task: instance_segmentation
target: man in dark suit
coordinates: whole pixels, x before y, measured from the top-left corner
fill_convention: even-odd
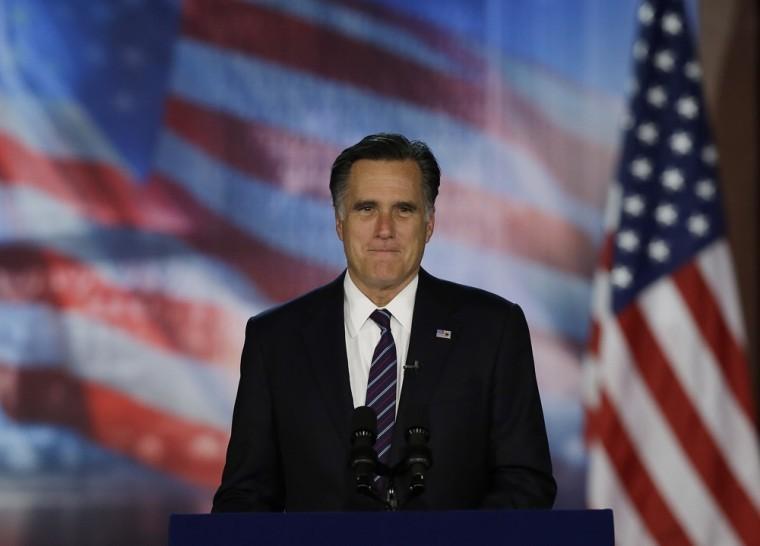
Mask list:
[[[341,153],[333,165],[330,183],[338,234],[347,257],[347,271],[332,283],[248,321],[231,436],[222,482],[214,498],[213,511],[383,509],[383,504],[356,493],[349,460],[352,408],[367,404],[378,414],[377,448],[380,460],[392,468],[403,461],[407,429],[423,420],[430,434],[432,465],[426,472],[424,493],[413,497],[408,494],[408,476],[402,472],[392,483],[381,479],[374,484],[378,495],[408,509],[551,508],[556,494],[527,325],[520,307],[488,292],[436,279],[420,268],[424,248],[433,233],[440,173],[436,160],[425,144],[392,134],[371,135]]]

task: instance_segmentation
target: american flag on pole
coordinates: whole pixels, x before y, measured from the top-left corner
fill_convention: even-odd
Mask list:
[[[751,385],[743,346],[744,334],[725,228],[718,181],[717,156],[708,127],[700,74],[681,0],[647,1],[638,10],[639,33],[633,48],[635,76],[620,163],[608,205],[607,238],[593,288],[592,330],[586,373],[587,432],[589,451],[588,501],[591,507],[612,507],[614,511],[618,545],[675,544],[715,545],[760,544],[760,463]]]

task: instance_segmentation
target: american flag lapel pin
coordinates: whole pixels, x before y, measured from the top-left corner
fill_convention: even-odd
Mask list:
[[[436,332],[436,336],[437,338],[446,339],[451,339],[452,333],[450,330],[441,329],[437,329]]]

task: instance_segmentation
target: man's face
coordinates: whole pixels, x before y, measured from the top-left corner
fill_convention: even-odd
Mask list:
[[[350,277],[361,291],[377,304],[383,305],[389,301],[412,279],[419,269],[425,245],[432,235],[434,226],[434,215],[432,210],[427,218],[422,187],[422,173],[414,160],[356,160],[349,173],[346,193],[340,210],[336,211],[336,228],[338,236],[343,243]]]

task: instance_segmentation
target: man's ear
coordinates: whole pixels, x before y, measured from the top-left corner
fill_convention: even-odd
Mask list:
[[[337,235],[339,239],[339,240],[343,241],[343,223],[336,210],[335,219],[335,226]]]
[[[432,236],[434,231],[435,217],[435,211],[432,211],[427,221],[426,228],[426,244],[430,240]]]

